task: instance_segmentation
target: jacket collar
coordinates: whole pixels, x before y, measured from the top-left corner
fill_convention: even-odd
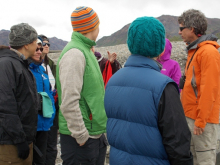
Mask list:
[[[25,56],[20,52],[15,49],[11,48],[9,49],[11,50],[18,54],[18,55],[21,59],[25,60]]]
[[[0,52],[0,58],[3,57],[10,57],[15,59],[19,61],[24,64],[27,69],[29,65],[29,64],[27,60],[25,59],[23,59],[23,57],[18,55],[17,52],[14,51],[10,49],[1,49]]]
[[[187,46],[186,51],[188,51],[192,49],[197,49],[195,48],[199,47],[199,44],[205,41],[217,41],[218,39],[214,34],[210,34],[208,35],[203,35],[193,42]]]
[[[160,72],[161,68],[162,70],[162,65],[160,63],[155,60],[144,56],[138,55],[131,55],[126,62],[124,67],[141,67],[153,69],[159,72]]]
[[[71,41],[77,41],[81,42],[87,47],[90,49],[91,49],[91,47],[96,45],[95,41],[91,40],[80,33],[78,32],[73,32],[72,35],[71,39],[73,40]]]

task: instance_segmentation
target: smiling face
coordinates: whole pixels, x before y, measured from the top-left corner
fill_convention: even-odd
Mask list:
[[[179,24],[180,29],[179,30],[179,36],[180,34],[184,42],[189,43],[191,43],[197,39],[199,38],[195,35],[194,30],[194,28],[190,28],[183,26],[185,25]],[[182,26],[182,30],[181,28]]]
[[[37,47],[37,51],[35,48],[35,52],[33,56],[32,55],[32,60],[36,61],[37,62],[41,62],[42,60],[41,55],[42,57],[42,53],[40,49],[41,48],[42,48],[41,44],[38,44]]]

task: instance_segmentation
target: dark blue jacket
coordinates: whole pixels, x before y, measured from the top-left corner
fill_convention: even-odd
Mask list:
[[[56,112],[55,107],[53,95],[53,92],[51,90],[50,84],[48,76],[45,72],[45,70],[41,64],[37,64],[31,63],[29,66],[29,67],[33,74],[36,80],[37,90],[37,92],[46,92],[51,99],[53,105],[54,115],[53,113],[52,118],[46,118],[41,115],[38,114],[38,118],[37,131],[49,131],[51,126],[53,125],[53,122],[55,115]]]
[[[158,107],[160,99],[164,89],[168,83],[173,82],[170,78],[160,73],[160,69],[157,63],[151,59],[143,56],[135,55],[131,55],[127,61],[124,68],[115,73],[108,83],[106,88],[105,101],[105,107],[108,119],[107,126],[107,134],[108,140],[111,146],[110,155],[110,164],[119,165],[119,164],[128,165],[170,165],[168,157],[163,144],[161,135],[158,126]]]

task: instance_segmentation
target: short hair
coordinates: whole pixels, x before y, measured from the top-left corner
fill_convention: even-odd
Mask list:
[[[193,9],[190,9],[186,11],[181,14],[178,18],[179,25],[180,24],[181,24],[188,28],[192,28],[192,26],[195,30],[194,31],[195,35],[204,35],[207,29],[207,20],[205,16],[201,11]]]

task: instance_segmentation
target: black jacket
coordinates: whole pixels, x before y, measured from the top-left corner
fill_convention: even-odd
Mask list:
[[[179,95],[177,89],[176,91],[176,86],[171,83],[169,83],[165,88],[161,97],[158,109],[158,125],[163,141],[164,146],[166,151],[171,165],[193,165],[193,157],[190,151],[191,132],[190,131],[187,124],[182,105],[180,101]]]
[[[36,85],[35,80],[31,72],[28,68],[28,64],[26,60],[24,60],[18,56],[15,52],[8,49],[0,49],[0,144],[10,144],[15,145],[13,144],[21,143],[26,141],[30,144],[33,141],[36,134],[37,126],[37,107],[38,103]]]

